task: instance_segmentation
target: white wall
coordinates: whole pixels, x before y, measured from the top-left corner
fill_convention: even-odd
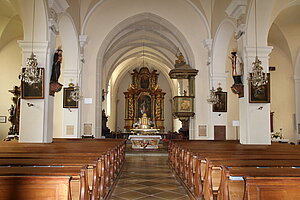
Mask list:
[[[270,72],[271,76],[271,112],[274,112],[274,132],[279,132],[281,127],[283,132],[283,137],[292,141],[294,141],[295,131],[295,121],[294,117],[295,111],[295,99],[293,74],[293,68],[286,53],[279,48],[275,46],[270,56],[270,66],[276,66],[276,71]]]

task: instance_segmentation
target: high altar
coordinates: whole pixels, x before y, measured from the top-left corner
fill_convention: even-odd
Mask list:
[[[164,97],[165,93],[159,88],[158,81],[158,74],[156,70],[154,70],[151,73],[147,67],[143,67],[138,71],[137,69],[133,70],[132,77],[132,82],[126,92],[124,92],[125,98],[125,129],[134,134],[129,136],[130,141],[131,140],[133,149],[157,149],[161,135],[154,135],[157,133],[164,130]]]
[[[126,92],[124,92],[125,98],[125,124],[124,128],[128,131],[130,131],[133,129],[149,130],[154,129],[164,131],[164,97],[165,93],[159,88],[158,81],[158,75],[157,70],[152,70],[151,73],[147,67],[143,67],[139,69],[141,70],[134,69],[132,74],[132,82]]]

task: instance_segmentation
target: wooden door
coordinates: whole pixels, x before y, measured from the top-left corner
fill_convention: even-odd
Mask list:
[[[214,140],[226,140],[226,126],[214,126]]]

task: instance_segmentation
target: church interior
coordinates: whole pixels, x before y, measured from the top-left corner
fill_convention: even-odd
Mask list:
[[[245,199],[258,199],[258,194],[264,199],[299,199],[296,189],[300,189],[300,150],[300,52],[300,0],[94,0],[0,0],[0,64],[2,71],[0,75],[0,141],[0,182],[9,184],[0,188],[1,194],[17,181],[21,185],[34,175],[41,178],[30,179],[32,191],[42,192],[37,186],[43,183],[46,198],[53,191],[49,185],[59,184],[53,199]],[[7,193],[2,199],[35,199],[33,192],[25,196]],[[45,169],[32,168],[33,165],[62,166],[66,169],[51,168]],[[283,192],[269,193],[277,187],[272,184],[272,178],[277,180]],[[150,170],[164,177],[162,183],[156,176],[150,177]],[[270,186],[256,195],[255,189],[263,187],[260,183]],[[21,187],[15,191],[27,192],[28,187]],[[22,175],[23,180],[16,179],[15,174]],[[135,173],[136,178],[128,179],[129,175]],[[230,177],[244,177],[235,181]],[[239,188],[237,193],[229,187]],[[266,166],[273,169],[268,170],[259,166]],[[15,169],[5,167],[14,165]],[[30,167],[24,172],[25,165]],[[77,189],[69,191],[71,186]],[[137,177],[143,178],[137,182]]]

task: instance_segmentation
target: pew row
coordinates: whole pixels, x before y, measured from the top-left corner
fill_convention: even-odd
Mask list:
[[[234,141],[219,142],[205,141],[172,141],[169,145],[169,163],[171,168],[187,189],[192,199],[200,199],[204,197],[204,193],[206,193],[206,200],[207,199],[213,199],[212,194],[214,185],[217,190],[220,178],[214,181],[213,178],[215,178],[214,174],[209,176],[206,172],[207,164],[207,160],[219,160],[223,161],[230,160],[271,160],[275,159],[288,160],[286,165],[293,166],[289,160],[296,161],[295,165],[297,166],[300,163],[296,160],[300,160],[300,148],[287,144],[273,145],[241,145]],[[259,163],[252,163],[252,166],[259,166]],[[220,169],[220,165],[216,166],[216,172]],[[206,185],[204,190],[203,186],[204,182]],[[282,161],[283,166],[285,161]],[[209,198],[207,196],[209,192]],[[212,169],[214,169],[212,165]],[[220,175],[216,176],[220,177]]]
[[[222,167],[222,174],[220,188],[218,195],[218,200],[255,200],[259,199],[286,200],[295,200],[300,199],[300,168],[267,168],[245,167],[234,167],[232,168]]]
[[[21,167],[28,169],[28,167],[33,166],[40,168],[45,167],[49,169],[53,167],[70,167],[87,165],[88,177],[87,186],[88,199],[106,199],[120,171],[125,159],[125,140],[78,140],[60,139],[60,141],[56,143],[46,144],[36,144],[5,142],[0,144],[0,164],[2,168]]]

